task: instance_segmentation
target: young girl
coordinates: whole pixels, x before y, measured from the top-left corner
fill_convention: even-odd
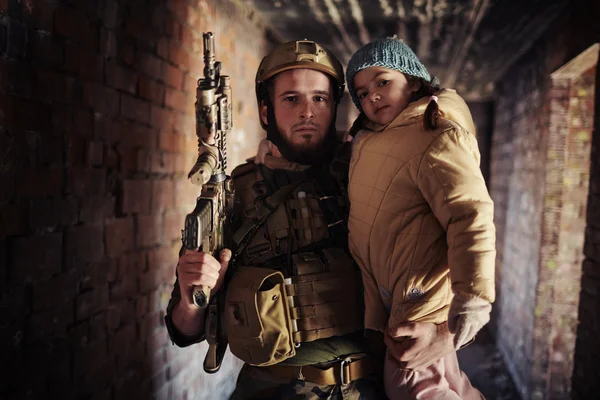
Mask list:
[[[351,59],[346,73],[349,92],[361,115],[353,127],[358,133],[354,139],[349,175],[349,198],[351,205],[349,221],[349,243],[351,252],[361,268],[365,290],[365,328],[386,332],[401,324],[412,322],[448,323],[450,331],[455,333],[455,349],[459,348],[473,339],[475,334],[488,322],[494,295],[495,229],[493,222],[493,204],[479,168],[480,157],[475,137],[475,127],[466,103],[451,89],[440,90],[426,69],[407,45],[395,38],[374,40],[357,51]],[[403,370],[391,356],[386,357],[384,379],[387,394],[392,399],[481,399],[481,395],[459,370],[455,351],[421,371]]]

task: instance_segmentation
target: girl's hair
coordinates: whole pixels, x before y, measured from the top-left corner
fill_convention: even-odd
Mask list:
[[[422,78],[407,76],[412,83],[420,84],[419,88],[413,95],[410,101],[415,101],[427,96],[428,98],[435,95],[441,90],[439,81],[435,76],[429,81]],[[438,126],[438,119],[440,115],[438,104],[436,100],[432,99],[431,98],[424,114],[424,126],[426,130],[435,130]]]

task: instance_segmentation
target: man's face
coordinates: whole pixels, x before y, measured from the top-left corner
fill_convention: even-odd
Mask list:
[[[334,102],[331,82],[327,75],[318,71],[307,69],[293,69],[276,74],[271,83],[270,97],[273,105],[275,118],[278,130],[285,143],[295,152],[304,156],[317,155],[321,152],[332,121],[334,106]],[[267,125],[267,107],[263,104],[261,108],[261,119]]]
[[[419,84],[410,82],[403,73],[399,71],[377,66],[367,68],[360,71],[354,77],[354,84],[357,96],[364,113],[368,119],[375,123],[382,125],[386,125],[396,118],[406,107],[409,103],[413,93],[419,88]]]

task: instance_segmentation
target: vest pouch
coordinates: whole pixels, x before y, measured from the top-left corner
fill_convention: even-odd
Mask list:
[[[293,342],[291,318],[288,306],[283,274],[276,270],[264,268],[242,266],[237,269],[229,283],[226,294],[225,323],[229,345],[233,354],[248,364],[256,366],[269,366],[280,362],[295,355],[295,347]]]

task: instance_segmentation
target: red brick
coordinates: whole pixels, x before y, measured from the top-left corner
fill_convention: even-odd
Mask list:
[[[160,129],[164,129],[164,128],[168,129],[172,128],[175,120],[175,116],[171,110],[161,107],[152,106],[151,111],[151,123],[155,128]]]
[[[59,232],[42,235],[15,239],[9,243],[10,254],[9,267],[10,282],[35,281],[40,280],[51,276],[60,272],[63,261],[63,234]]]
[[[157,277],[159,282],[163,279],[159,276],[161,273],[170,276],[172,270],[175,266],[177,262],[178,255],[174,248],[170,246],[162,246],[148,252],[148,263],[150,272],[154,273]]]
[[[71,42],[65,42],[65,49],[64,54],[65,59],[63,65],[64,70],[68,72],[74,73],[78,74],[81,69],[81,48],[78,44]]]
[[[144,216],[137,216],[136,237],[136,247],[149,247],[160,243],[162,235],[162,225],[163,221],[162,216],[148,215]]]
[[[108,170],[113,170],[118,169],[119,165],[119,161],[118,157],[117,152],[115,149],[111,147],[107,147],[106,150],[104,160],[104,167],[110,169]]]
[[[131,119],[144,123],[148,123],[150,116],[150,103],[146,102],[130,96],[123,94],[121,97],[121,108],[120,115],[125,117]]]
[[[110,269],[115,261],[113,260],[101,260],[103,261],[96,262],[86,265],[79,266],[80,274],[79,285],[80,291],[84,292],[86,291],[104,287],[107,283]]]
[[[53,39],[53,37],[46,32],[36,31],[29,31],[34,33],[28,37],[30,42],[28,49],[28,56],[34,61],[36,66],[48,66],[54,69],[58,69],[62,68],[64,62],[62,56],[63,52],[62,43]]]
[[[185,71],[187,71],[189,67],[189,55],[187,51],[180,47],[174,44],[172,44],[169,49],[169,60],[175,65],[179,67]]]
[[[79,206],[77,200],[73,198],[63,198],[56,197],[45,199],[36,199],[31,202],[31,210],[30,215],[31,227],[35,229],[43,229],[53,227],[71,225],[75,224],[78,220]]]
[[[138,149],[136,152],[136,171],[143,172],[152,172],[153,151],[145,149]]]
[[[107,331],[106,326],[107,326],[106,319],[106,313],[102,311],[102,313],[95,315],[89,319],[90,326],[89,339],[89,343],[96,343],[100,342],[105,339],[107,335]]]
[[[111,0],[107,0],[103,2],[104,7],[103,8],[103,13],[101,19],[104,25],[105,26],[110,29],[113,29],[117,27],[119,18],[119,6],[117,1]]]
[[[174,211],[167,211],[164,216],[164,240],[168,243],[181,238],[181,230],[183,227],[185,218],[184,214]]]
[[[109,333],[113,333],[125,324],[129,324],[136,319],[135,308],[135,303],[131,300],[122,300],[112,304],[107,311],[107,326]]]
[[[46,340],[50,337],[56,336],[63,337],[65,336],[68,325],[73,322],[73,306],[71,302],[59,304],[52,309],[37,313],[32,314],[28,319],[27,328],[28,334],[27,339],[28,343],[34,343],[42,340]]]
[[[90,141],[87,146],[86,156],[87,160],[87,165],[91,167],[95,166],[99,167],[103,166],[104,162],[104,145],[102,141]]]
[[[54,308],[69,302],[74,298],[78,290],[78,282],[74,273],[63,273],[49,279],[35,283],[32,289],[32,311],[37,312]]]
[[[132,217],[127,217],[107,221],[105,225],[105,234],[106,252],[109,257],[114,257],[119,255],[134,248],[134,222]]]
[[[110,295],[111,297],[111,301],[118,301],[126,299],[130,299],[136,296],[137,292],[137,278],[133,275],[125,275],[115,282],[111,287]]]
[[[119,171],[126,173],[133,172],[137,172],[137,160],[136,156],[138,151],[136,148],[130,146],[126,146],[119,145],[117,148],[117,153],[120,160],[119,167]]]
[[[157,180],[153,182],[152,192],[152,201],[151,210],[156,213],[156,212],[172,208],[174,205],[174,186],[173,181],[169,180]]]
[[[72,109],[66,105],[53,104],[51,112],[51,126],[57,131],[62,132],[71,130],[72,124]]]
[[[123,38],[119,38],[119,44],[117,49],[118,57],[125,65],[130,66],[134,64],[135,58],[135,47],[133,41],[129,39]]]
[[[108,307],[108,290],[107,286],[102,288],[98,288],[84,293],[76,297],[75,302],[76,319],[80,321],[90,318],[93,315]]]
[[[135,67],[138,71],[146,75],[155,79],[161,79],[161,60],[153,55],[147,53],[139,52],[136,55]]]
[[[100,48],[99,52],[104,58],[109,59],[115,58],[117,55],[117,51],[118,47],[116,38],[113,32],[102,27],[100,30]]]
[[[135,324],[130,321],[129,324],[123,327],[115,333],[109,337],[109,354],[113,356],[117,356],[124,355],[128,352],[128,348],[130,348],[135,341],[136,337],[136,328]]]
[[[0,237],[25,234],[28,228],[28,208],[26,203],[9,204],[0,204]]]
[[[125,180],[123,183],[123,188],[122,209],[123,213],[139,213],[146,214],[150,211],[151,193],[151,181],[147,180]]]
[[[72,132],[78,136],[89,138],[93,136],[94,123],[94,119],[92,113],[86,110],[76,110],[73,114],[73,123]]]
[[[118,261],[118,275],[117,273],[118,280],[122,280],[129,276],[136,277],[143,272],[147,270],[147,256],[146,252],[142,251],[132,253],[128,253],[121,256]]]
[[[169,56],[169,47],[171,42],[165,37],[163,37],[158,41],[157,46],[157,54],[162,58],[166,60]]]
[[[182,86],[183,74],[181,70],[173,66],[166,62],[162,62],[162,73],[163,79],[166,84],[176,89],[180,89]]]
[[[182,91],[166,88],[165,105],[180,112],[192,112],[194,106],[193,102],[189,103],[184,93],[180,92]]]
[[[150,101],[154,104],[159,105],[164,105],[164,94],[165,92],[164,85],[153,80],[147,77],[140,77],[139,84],[139,95],[143,98]]]
[[[36,77],[37,97],[41,100],[63,103],[67,102],[66,82],[63,76],[55,72],[40,69],[36,71]]]
[[[195,43],[198,39],[192,30],[192,29],[184,25],[183,25],[181,29],[181,39],[182,47],[189,49],[193,49]]]
[[[106,171],[102,169],[87,169],[76,167],[72,167],[67,170],[67,176],[68,180],[67,185],[67,193],[72,194],[77,197],[86,197],[91,195],[102,194],[106,193]]]
[[[70,228],[66,232],[66,249],[65,258],[67,265],[71,268],[75,268],[80,271],[83,265],[101,260],[104,255],[104,233],[102,227],[96,226],[86,226],[84,225]]]
[[[183,91],[186,92],[195,92],[197,88],[198,84],[197,85],[198,79],[188,74],[184,74]]]
[[[97,82],[102,82],[104,74],[104,60],[102,56],[95,53],[95,52],[84,50],[80,54],[80,75],[83,79],[92,81]]]
[[[86,154],[86,146],[85,139],[81,137],[77,136],[68,136],[66,139],[66,145],[65,166],[82,166],[86,164],[85,158]]]
[[[17,196],[25,198],[30,198],[48,196],[56,196],[60,195],[63,182],[63,173],[62,169],[54,168],[41,168],[35,169],[31,168],[23,171],[20,175],[20,179],[17,179]]]
[[[128,92],[133,94],[135,92],[137,84],[137,75],[132,71],[127,69],[120,66],[113,60],[106,62],[106,81],[108,85],[116,89]]]
[[[171,37],[176,40],[180,40],[181,36],[181,24],[172,17],[168,16],[165,20],[165,29],[167,34]]]
[[[112,133],[116,135],[115,140],[127,146],[137,147],[152,148],[156,147],[157,135],[151,128],[127,121],[120,121],[114,129]]]
[[[41,141],[37,150],[37,161],[38,165],[49,166],[53,167],[60,166],[64,166],[64,158],[63,149],[64,145],[62,137],[46,134],[41,137]]]
[[[74,374],[77,378],[81,374],[90,373],[106,361],[108,357],[107,350],[107,342],[104,340],[95,340],[83,348],[79,351],[74,353],[73,361],[74,365]]]
[[[94,111],[106,114],[110,116],[115,116],[119,109],[119,93],[113,89],[107,88],[95,83],[84,83],[84,100],[87,105],[91,106]]]
[[[148,303],[148,296],[139,296],[135,301],[135,313],[137,317],[141,319],[147,314],[149,310]]]
[[[65,37],[77,42],[93,48],[97,40],[93,26],[83,13],[76,9],[68,7],[60,7],[55,11],[54,18],[54,30],[57,34]]]

